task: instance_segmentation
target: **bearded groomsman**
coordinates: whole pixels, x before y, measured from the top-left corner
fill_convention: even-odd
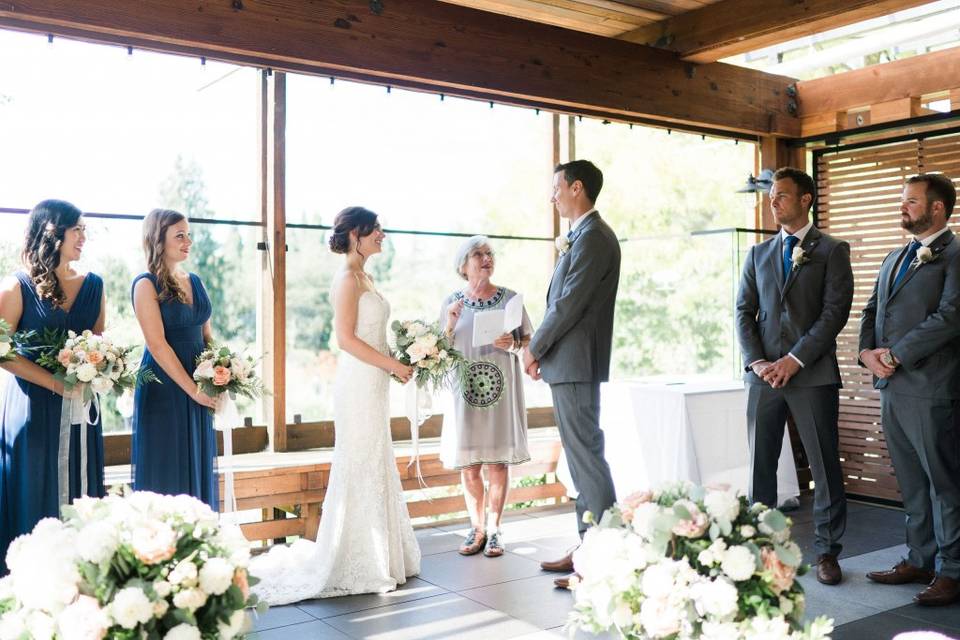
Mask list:
[[[810,176],[795,168],[781,168],[776,172],[770,194],[771,208],[782,230],[775,236],[751,248],[744,264],[736,308],[737,333],[744,360],[747,391],[747,417],[751,465],[750,498],[775,508],[777,501],[777,469],[788,412],[794,419],[815,480],[813,512],[818,581],[833,586],[843,578],[837,559],[846,522],[846,500],[839,456],[838,417],[840,377],[836,354],[836,337],[848,321],[853,295],[853,278],[848,245],[819,231],[808,216],[815,198],[815,184]]]
[[[882,426],[905,506],[908,555],[890,570],[869,572],[867,578],[882,584],[930,583],[913,599],[920,605],[938,606],[960,601],[960,439],[957,426],[960,415],[960,247],[947,224],[957,199],[952,180],[941,174],[922,174],[908,179],[900,202],[901,226],[915,236],[909,244],[890,253],[884,260],[871,297],[861,317],[859,346],[861,363],[874,374],[874,386],[880,390]]]

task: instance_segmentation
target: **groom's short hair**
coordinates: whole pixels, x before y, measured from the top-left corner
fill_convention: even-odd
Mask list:
[[[553,173],[563,171],[566,182],[570,184],[577,180],[581,181],[587,197],[591,203],[595,203],[603,186],[603,175],[600,169],[595,166],[592,162],[585,160],[574,160],[569,162],[558,164]]]

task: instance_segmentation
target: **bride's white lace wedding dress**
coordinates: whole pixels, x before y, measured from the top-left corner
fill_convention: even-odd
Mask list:
[[[314,598],[389,591],[419,572],[421,555],[409,518],[396,465],[389,425],[389,374],[341,351],[336,372],[334,405],[335,443],[330,479],[323,504],[321,521],[316,543],[302,539],[289,546],[278,546],[251,561],[250,573],[262,581],[252,589],[260,598],[273,606]],[[390,310],[388,302],[377,293],[367,291],[359,297],[356,335],[380,352],[387,353],[386,328]]]

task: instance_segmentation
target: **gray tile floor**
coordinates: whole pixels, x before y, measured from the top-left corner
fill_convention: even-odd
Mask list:
[[[393,593],[314,600],[271,609],[256,620],[251,638],[258,640],[287,640],[373,638],[380,640],[438,640],[446,638],[490,640],[548,640],[568,637],[562,629],[572,600],[569,592],[552,589],[554,575],[539,570],[539,560],[559,558],[578,541],[572,505],[533,513],[508,515],[503,526],[508,551],[502,558],[461,557],[456,550],[467,531],[464,524],[454,524],[420,529],[416,532],[423,554],[421,574]],[[903,554],[903,513],[898,510],[851,502],[843,556],[844,581],[839,587],[824,587],[809,574],[801,579],[807,594],[807,612],[812,617],[823,614],[833,617],[838,626],[833,637],[839,640],[887,640],[904,631],[932,630],[960,640],[960,605],[929,609],[911,604],[919,586],[886,587],[869,583],[864,574],[871,569],[891,567]],[[812,528],[809,499],[805,499],[793,516],[795,534],[808,562],[813,560]],[[587,634],[576,634],[578,639],[596,638]]]

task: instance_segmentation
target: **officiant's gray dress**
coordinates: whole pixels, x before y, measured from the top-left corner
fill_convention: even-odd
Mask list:
[[[465,298],[463,293],[458,291],[447,297],[442,306],[441,326],[445,326],[447,307],[457,300],[464,299],[463,310],[455,328],[454,345],[470,363],[467,388],[453,387],[453,420],[445,420],[441,440],[441,460],[446,468],[458,469],[477,464],[519,464],[530,460],[527,444],[527,426],[522,377],[522,365],[517,354],[500,349],[491,344],[475,348],[472,344],[474,319],[477,314],[492,310],[503,310],[506,304],[516,293],[500,286],[491,298],[480,300]],[[524,307],[521,326],[512,332],[516,340],[532,335],[532,325]]]

